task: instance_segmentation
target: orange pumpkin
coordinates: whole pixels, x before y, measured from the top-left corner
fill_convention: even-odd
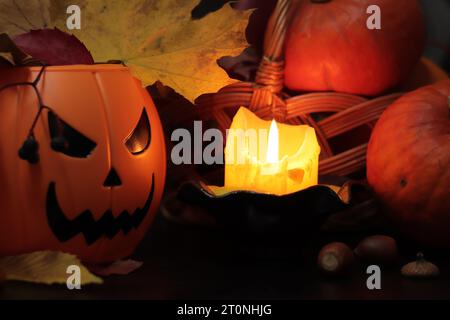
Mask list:
[[[410,238],[423,245],[434,247],[443,247],[450,248],[450,112],[448,101],[450,95],[450,80],[446,80],[419,89],[403,96],[387,108],[378,121],[372,133],[367,152],[367,177],[370,184],[387,209],[387,213],[398,229]]]
[[[2,188],[0,195],[0,255],[12,255],[44,249],[74,253],[87,262],[110,262],[130,255],[143,237],[157,210],[163,191],[166,167],[163,131],[157,112],[151,98],[139,81],[132,76],[126,67],[119,65],[77,65],[46,67],[36,87],[42,99],[42,103],[50,108],[41,113],[34,128],[34,137],[39,145],[39,162],[32,164],[19,158],[18,151],[27,137],[37,110],[38,100],[32,86],[14,86],[0,91],[0,181]],[[0,87],[7,84],[34,80],[40,71],[41,67],[21,67],[1,70]]]
[[[406,78],[421,56],[425,42],[425,28],[419,2],[414,0],[296,0],[292,8],[294,17],[288,29],[285,53],[285,84],[289,89],[303,91],[334,91],[373,96],[378,95],[396,86]],[[380,8],[381,29],[370,30],[367,26],[367,21],[371,15],[366,11],[370,5],[376,5]]]

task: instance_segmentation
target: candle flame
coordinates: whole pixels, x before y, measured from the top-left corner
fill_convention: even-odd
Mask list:
[[[269,163],[275,163],[279,162],[279,136],[278,127],[275,120],[272,120],[271,125],[269,130],[268,143],[266,158],[266,162]]]

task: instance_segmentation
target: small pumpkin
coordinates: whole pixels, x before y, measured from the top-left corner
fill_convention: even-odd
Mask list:
[[[450,94],[450,80],[444,80],[433,85],[427,86],[407,94],[389,106],[379,119],[373,131],[368,147],[367,156],[367,175],[368,181],[382,202],[386,206],[388,215],[398,228],[407,236],[423,245],[434,247],[450,247],[450,112],[448,101]]]
[[[73,253],[86,262],[110,262],[129,255],[143,237],[157,210],[163,190],[166,169],[164,137],[160,121],[152,100],[139,81],[132,76],[126,67],[119,65],[74,65],[70,66],[49,66],[44,70],[37,87],[43,103],[52,109],[42,111],[34,129],[34,139],[39,149],[39,158],[32,164],[19,158],[18,153],[23,141],[27,139],[31,125],[37,111],[38,99],[32,87],[17,85],[0,91],[0,180],[2,187],[0,194],[0,255],[14,255],[40,250],[52,250]],[[42,67],[15,67],[3,69],[0,81],[0,87],[8,84],[34,80]]]
[[[396,86],[407,77],[421,56],[425,42],[425,27],[418,0],[301,0],[296,0],[293,9],[293,19],[287,32],[285,59],[285,83],[288,88],[300,91],[334,91],[372,96],[380,94],[387,90]],[[370,30],[367,26],[368,17],[367,8],[371,5],[377,5],[381,11],[381,29]]]

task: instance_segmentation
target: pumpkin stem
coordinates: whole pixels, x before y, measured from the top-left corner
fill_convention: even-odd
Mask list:
[[[418,252],[416,256],[416,258],[417,262],[421,262],[425,261],[424,256],[422,252]]]

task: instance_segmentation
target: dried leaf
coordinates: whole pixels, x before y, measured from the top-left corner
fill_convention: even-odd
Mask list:
[[[33,30],[15,37],[13,39],[17,46],[23,51],[48,65],[62,65],[85,64],[93,64],[94,61],[90,53],[83,43],[78,40],[75,36],[70,35],[56,28],[52,29]]]
[[[121,275],[126,275],[140,268],[143,264],[143,262],[142,262],[129,259],[125,260],[119,260],[105,266],[99,265],[92,265],[88,266],[89,270],[95,274],[100,276]]]
[[[52,0],[0,0],[0,33],[6,33],[11,36],[27,32],[33,29],[47,28],[50,24],[51,20],[50,15],[50,8]]]
[[[74,255],[59,252],[47,251],[38,251],[32,253],[15,256],[4,257],[0,258],[0,269],[4,274],[6,280],[14,280],[31,282],[35,283],[52,284],[65,284],[69,275],[66,272],[68,266],[73,265],[79,266],[81,271],[81,285],[96,283],[98,284],[103,282],[102,279],[94,275],[87,269],[81,263]]]
[[[14,64],[14,59],[12,54],[8,52],[0,52],[0,64],[5,64],[13,66]]]
[[[255,77],[261,60],[261,56],[252,47],[248,47],[250,48],[245,49],[241,54],[235,57],[227,56],[223,57],[218,60],[218,64],[226,71],[231,78],[236,79],[242,81],[251,82],[255,80]]]
[[[89,0],[81,0],[76,3],[80,6],[82,15],[81,30],[72,31],[89,49],[96,61],[121,60],[128,65],[146,86],[158,80],[171,87],[191,101],[203,93],[216,91],[222,87],[233,82],[221,68],[217,66],[217,59],[223,56],[233,56],[239,54],[247,45],[245,38],[245,29],[251,12],[234,10],[228,4],[219,10],[199,19],[191,19],[191,12],[200,0],[167,0],[163,1],[141,0],[117,1]],[[15,35],[30,29],[56,27],[66,31],[66,8],[73,2],[68,0],[0,0],[0,31]],[[32,6],[36,10],[29,10]]]
[[[6,64],[10,66],[19,65],[31,64],[38,61],[34,59],[19,48],[17,46],[13,41],[8,35],[4,33],[0,33],[0,64]]]

